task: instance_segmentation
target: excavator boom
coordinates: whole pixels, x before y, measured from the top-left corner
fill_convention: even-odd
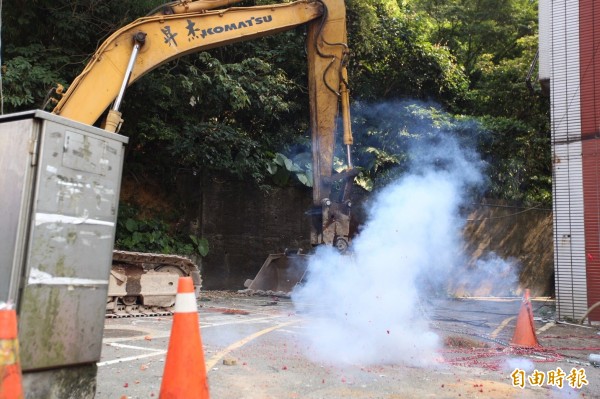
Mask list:
[[[327,179],[332,173],[333,153],[339,106],[341,100],[344,126],[344,145],[352,144],[349,119],[346,63],[348,55],[344,0],[300,0],[296,2],[263,6],[229,8],[220,10],[209,10],[214,7],[232,4],[232,0],[211,1],[188,1],[172,3],[163,7],[156,13],[136,20],[113,33],[97,50],[83,71],[71,84],[54,109],[53,113],[87,124],[94,124],[119,95],[121,87],[130,85],[147,73],[165,63],[186,55],[233,43],[275,34],[303,24],[308,24],[307,48],[314,168],[313,204],[318,207],[329,195],[331,182]],[[137,43],[139,47],[137,56],[128,72],[132,52]]]
[[[306,44],[313,162],[313,201],[311,241],[312,245],[327,244],[345,250],[349,244],[350,209],[349,186],[355,174],[352,168],[349,146],[353,143],[350,126],[348,86],[346,66],[349,54],[347,43],[345,4],[343,0],[300,0],[288,3],[249,7],[214,8],[228,6],[239,0],[200,0],[169,3],[116,31],[99,47],[82,72],[71,84],[52,112],[85,124],[94,124],[109,108],[103,129],[117,133],[123,121],[119,110],[125,89],[146,74],[163,64],[183,56],[221,46],[271,35],[305,24],[308,29]],[[343,142],[347,147],[348,172],[333,177],[333,157],[340,105],[342,109]],[[113,280],[126,287],[127,268],[121,262],[119,272],[113,268]],[[347,187],[338,198],[331,198],[333,183],[343,182]],[[139,294],[125,291],[119,288],[112,291],[117,299],[127,296],[129,302]],[[130,267],[137,270],[129,276],[140,281],[140,275],[149,271],[139,267],[142,261]],[[278,285],[278,277],[271,277],[266,285]],[[284,261],[277,261],[280,272],[287,267]],[[263,269],[273,269],[266,261]],[[139,260],[139,255],[128,257]]]
[[[136,37],[141,33],[145,35],[145,43],[141,46],[127,85],[130,85],[147,73],[163,64],[186,55],[245,40],[249,40],[287,30],[322,16],[323,9],[320,3],[301,0],[293,3],[197,12],[178,14],[154,15],[138,19],[115,32],[100,46],[82,73],[73,81],[68,90],[54,109],[53,113],[88,124],[94,124],[105,110],[117,97],[121,85],[126,75],[127,67]]]

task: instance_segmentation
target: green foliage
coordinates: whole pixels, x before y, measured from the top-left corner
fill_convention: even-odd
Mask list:
[[[543,204],[548,205],[551,201],[551,192],[549,136],[541,134],[526,123],[515,118],[495,117],[469,117],[449,114],[437,105],[406,101],[374,105],[358,104],[354,108],[356,149],[355,154],[355,163],[363,168],[356,182],[368,190],[385,185],[402,175],[406,170],[411,157],[410,149],[415,142],[422,141],[440,134],[453,134],[461,140],[463,147],[477,150],[486,166],[485,172],[488,177],[488,186],[486,195],[496,198],[520,201],[527,204]]]
[[[524,82],[537,48],[537,36],[528,36],[518,39],[515,45],[520,51],[519,56],[494,62],[492,54],[482,56],[478,63],[480,77],[468,94],[468,104],[473,114],[515,118],[525,123],[535,130],[549,132],[550,128],[549,123],[549,98],[540,94],[539,90],[531,93]]]
[[[551,195],[552,189],[551,180],[550,137],[546,134],[541,134],[526,123],[515,118],[487,117],[480,118],[485,135],[481,136],[479,149],[490,166],[489,170],[490,184],[489,192],[493,197],[520,201],[529,204],[541,203],[545,205],[551,204]]]
[[[197,253],[203,257],[209,254],[209,244],[207,239],[205,238],[200,238],[194,235],[190,235],[189,237],[192,241],[195,247],[196,248],[194,248]]]
[[[369,190],[382,186],[397,178],[406,171],[410,158],[408,150],[413,142],[438,134],[442,131],[455,131],[457,123],[452,116],[433,103],[419,103],[412,101],[396,101],[382,104],[374,104],[362,103],[356,104],[353,110],[354,120],[354,131],[356,146],[354,157],[355,164],[361,167],[361,173],[357,181],[361,186]]]
[[[166,171],[172,167],[224,172],[241,179],[248,177],[261,184],[268,175],[267,166],[272,157],[274,148],[282,148],[294,142],[299,133],[295,120],[289,116],[299,107],[286,96],[294,85],[283,71],[271,64],[258,58],[247,58],[239,62],[224,63],[211,54],[206,52],[181,60],[175,68],[171,66],[160,68],[158,74],[149,74],[130,90],[124,113],[130,115],[122,133],[129,136],[136,151],[128,154],[129,164],[147,164],[147,158],[154,158],[154,167]],[[141,98],[152,98],[153,102],[149,104]],[[155,154],[163,154],[162,158],[156,159]]]
[[[8,60],[3,67],[5,72],[3,75],[3,92],[5,104],[9,110],[15,110],[29,109],[33,107],[43,107],[42,101],[45,97],[49,87],[50,87],[60,79],[54,71],[52,67],[40,62],[43,57],[43,52],[36,54],[32,54],[28,57],[20,55],[14,57]]]
[[[302,153],[296,156],[293,160],[281,153],[277,153],[271,162],[267,166],[268,173],[270,173],[275,184],[279,186],[285,186],[290,184],[293,176],[302,184],[308,187],[312,187],[313,185],[312,165],[309,153]]]
[[[110,0],[101,2],[90,0],[77,1],[57,0],[37,0],[33,3],[16,0],[5,0],[2,9],[3,16],[2,33],[3,48],[2,65],[5,111],[10,112],[42,107],[49,92],[58,82],[67,85],[80,72],[89,56],[95,49],[99,41],[111,32],[160,3],[158,0],[129,2]]]
[[[481,57],[485,54],[493,54],[496,62],[504,58],[512,58],[519,53],[515,47],[516,41],[520,38],[534,33],[537,26],[537,2],[526,0],[415,0],[412,3],[416,12],[420,17],[428,19],[429,34],[431,42],[448,47],[457,58],[459,63],[464,66],[467,76],[472,78],[477,69],[477,65]]]
[[[406,9],[393,8],[387,3],[380,1],[371,2],[355,2],[364,5],[360,8],[361,14],[354,16],[350,12],[350,27],[358,31],[349,33],[360,36],[355,40],[353,49],[356,54],[351,65],[351,73],[355,96],[367,101],[379,101],[406,97],[427,100],[433,99],[443,103],[451,104],[461,99],[468,87],[468,82],[462,68],[447,48],[430,42],[422,20],[416,18]],[[366,13],[367,19],[362,18]],[[360,21],[355,23],[354,18]]]
[[[367,188],[375,187],[403,174],[410,155],[407,150],[411,141],[441,129],[457,132],[475,148],[479,150],[488,166],[489,189],[486,195],[505,199],[548,204],[551,199],[551,171],[549,133],[549,102],[539,91],[531,93],[524,82],[537,47],[537,3],[524,0],[491,1],[457,0],[416,0],[396,3],[374,0],[357,0],[349,3],[349,29],[355,56],[351,68],[354,95],[353,122],[357,145],[354,151],[355,163],[363,168],[357,182]],[[399,98],[433,100],[439,105],[391,101]],[[388,99],[387,103],[377,105],[382,99]]]
[[[122,250],[170,254],[195,255],[206,256],[209,250],[208,241],[204,238],[202,238],[192,235],[187,236],[180,232],[174,232],[172,227],[159,217],[145,218],[141,218],[137,217],[138,211],[136,207],[125,203],[121,203],[118,217],[116,235],[115,247]]]

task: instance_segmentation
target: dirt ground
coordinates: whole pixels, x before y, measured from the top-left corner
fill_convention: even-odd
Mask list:
[[[313,321],[309,316],[297,313],[290,299],[241,295],[233,292],[216,291],[203,293],[198,303],[200,322],[207,376],[190,376],[190,378],[207,378],[212,399],[328,398],[600,398],[600,370],[588,361],[589,353],[600,353],[600,328],[596,326],[578,326],[554,322],[553,317],[553,302],[546,298],[532,301],[535,317],[535,333],[542,346],[534,349],[520,349],[510,345],[522,298],[439,299],[429,305],[428,316],[430,329],[441,337],[444,343],[434,363],[426,367],[417,367],[405,363],[371,365],[341,362],[343,352],[324,361],[316,361],[307,355],[304,339]],[[97,398],[158,398],[172,321],[171,317],[112,319],[106,319],[102,357],[99,366]],[[546,377],[542,383],[534,378],[542,374]],[[558,378],[562,370],[566,376]]]

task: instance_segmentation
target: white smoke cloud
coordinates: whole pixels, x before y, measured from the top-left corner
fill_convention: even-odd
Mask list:
[[[518,277],[518,269],[520,264],[517,259],[511,258],[506,259],[502,258],[493,252],[490,252],[475,261],[474,265],[469,267],[465,267],[449,281],[449,290],[459,296],[515,296],[519,284]]]
[[[370,207],[367,221],[359,235],[353,241],[351,255],[341,255],[329,247],[320,247],[310,259],[307,282],[292,293],[292,299],[298,311],[309,316],[307,340],[313,360],[368,364],[392,364],[405,363],[423,365],[430,364],[436,357],[436,349],[441,345],[439,337],[428,329],[428,321],[422,310],[422,302],[440,281],[444,281],[456,266],[464,261],[461,254],[464,217],[459,215],[460,208],[466,204],[468,190],[482,183],[479,158],[473,153],[466,150],[453,137],[441,135],[410,150],[413,159],[409,173],[377,194]]]
[[[519,358],[511,358],[507,359],[503,365],[503,369],[507,372],[511,372],[517,369],[523,370],[528,374],[535,370],[535,363],[529,359],[523,358],[517,357]]]

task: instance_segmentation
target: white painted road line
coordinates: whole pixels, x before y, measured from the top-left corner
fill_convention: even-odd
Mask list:
[[[108,346],[130,349],[143,350],[155,352],[164,352],[164,350],[160,349],[149,348],[145,347],[130,345],[121,344],[117,343],[109,343]]]
[[[126,362],[133,361],[145,358],[157,356],[166,354],[168,352],[165,350],[159,350],[161,351],[149,353],[147,354],[122,358],[111,360],[110,361],[98,362],[97,365],[99,367],[115,364]]]
[[[98,367],[127,362],[167,354],[166,350],[123,344],[118,342],[131,341],[137,341],[147,339],[145,336],[138,336],[134,337],[112,338],[103,339],[103,343],[109,346],[119,348],[152,352],[144,354],[111,360],[96,363]],[[226,348],[211,357],[206,363],[207,370],[209,370],[223,357],[232,351],[241,347],[251,341],[259,337],[272,331],[286,327],[298,322],[300,320],[293,320],[276,325],[259,331],[249,336],[230,345]],[[223,323],[205,326],[201,326],[201,328],[216,327],[231,325],[250,324],[257,322],[263,323],[268,320],[272,320],[279,317],[270,317],[242,320],[237,320],[227,323]],[[171,332],[165,332],[164,334],[152,335],[152,339],[163,338],[168,338]]]

